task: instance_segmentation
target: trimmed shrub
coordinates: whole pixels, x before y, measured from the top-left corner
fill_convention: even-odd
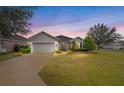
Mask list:
[[[32,52],[30,51],[32,50],[28,47],[29,48],[20,48],[20,52],[24,53],[24,54]]]
[[[26,53],[30,53],[31,51],[31,50],[28,45],[15,45],[14,50],[16,52]]]
[[[87,36],[84,40],[84,46],[83,47],[89,51],[95,50],[96,48],[96,44],[94,40],[89,36]]]

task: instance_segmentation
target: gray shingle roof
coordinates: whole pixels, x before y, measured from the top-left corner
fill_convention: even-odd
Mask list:
[[[44,34],[56,40],[59,40],[57,38],[43,31],[40,32],[28,38],[28,40],[29,40],[36,37],[41,34],[43,33]]]
[[[13,40],[22,41],[26,41],[28,39],[26,38],[18,35],[8,36],[10,37],[5,37],[2,35],[0,35],[0,39],[3,40]]]
[[[80,37],[76,37],[75,39],[79,39],[84,40]]]
[[[70,40],[74,39],[66,36],[60,35],[55,37],[57,38],[63,42],[70,42]]]

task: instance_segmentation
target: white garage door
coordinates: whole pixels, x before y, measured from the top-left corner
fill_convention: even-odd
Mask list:
[[[44,53],[42,52],[46,53],[53,52],[55,51],[55,48],[54,43],[33,43],[33,53]]]

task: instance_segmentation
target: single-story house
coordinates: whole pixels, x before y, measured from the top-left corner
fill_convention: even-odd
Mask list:
[[[83,39],[79,37],[75,38],[72,38],[65,36],[62,35],[55,37],[43,31],[41,31],[41,32],[37,34],[32,36],[33,37],[28,38],[28,42],[31,48],[31,52],[34,53],[38,53],[42,52],[43,53],[47,53],[54,52],[59,49],[62,50],[68,50],[69,44],[72,40],[76,40],[75,41],[79,47],[79,48],[83,48]]]
[[[29,45],[31,48],[31,53],[50,53],[54,52],[59,49],[64,50],[68,50],[69,44],[72,40],[76,40],[75,41],[79,47],[80,48],[84,47],[83,46],[83,39],[79,37],[75,38],[72,38],[60,35],[60,36],[55,37],[43,31],[42,31],[39,33],[34,35],[27,39],[21,36],[17,35],[11,36],[8,38],[6,38],[1,35],[0,36],[0,52],[13,52],[14,50],[15,45]]]
[[[32,36],[33,37],[28,38],[28,41],[31,48],[31,52],[34,53],[40,53],[40,52],[44,53],[48,53],[52,52],[50,53],[54,52],[59,49],[59,40],[55,37],[54,37],[51,35],[43,31],[37,34]]]
[[[27,41],[27,39],[23,37],[18,35],[14,35],[9,37],[8,38],[3,36],[3,35],[0,34],[0,53],[7,52],[13,52],[14,50],[15,45],[26,45],[27,43],[26,39]]]

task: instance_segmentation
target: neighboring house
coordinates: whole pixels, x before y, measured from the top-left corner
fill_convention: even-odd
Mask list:
[[[59,49],[59,40],[51,35],[47,33],[42,31],[42,32],[39,33],[29,38],[28,41],[31,47],[31,52],[33,53],[35,53],[46,52],[44,53],[48,52],[48,53],[52,52],[50,53],[54,52]]]
[[[14,50],[15,45],[26,45],[26,38],[22,37],[18,35],[11,36],[7,38],[6,38],[1,35],[0,36],[0,53],[7,52],[13,52]]]
[[[109,43],[103,46],[104,49],[124,49],[124,41],[116,41],[112,43]]]
[[[61,35],[56,37],[57,38],[61,41],[59,43],[60,45],[60,49],[62,50],[66,50],[64,51],[68,50],[70,42],[74,40],[78,46],[78,48],[83,48],[83,39],[79,37],[73,38],[72,38],[65,36]]]

